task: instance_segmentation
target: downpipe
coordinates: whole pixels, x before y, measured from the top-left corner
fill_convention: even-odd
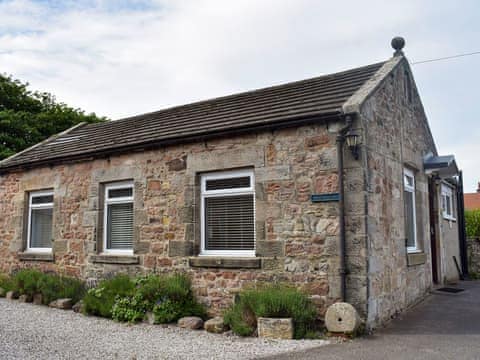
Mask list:
[[[340,253],[340,267],[339,269],[341,293],[341,301],[346,303],[346,278],[347,274],[346,263],[346,240],[345,217],[345,201],[344,196],[345,192],[344,187],[344,152],[345,136],[352,126],[353,120],[351,116],[347,115],[345,118],[345,125],[339,130],[336,138],[337,156],[339,199],[339,219]]]

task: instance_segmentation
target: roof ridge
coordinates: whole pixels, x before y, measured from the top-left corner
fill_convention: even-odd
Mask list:
[[[316,122],[320,119],[331,119],[342,114],[342,107],[349,98],[385,66],[385,61],[300,80],[175,106],[122,119],[99,124],[84,124],[73,127],[0,162],[0,172],[22,167],[31,167],[62,162],[69,159],[84,159],[103,154],[114,153],[144,146],[160,146],[188,141],[199,137],[203,139],[216,136],[276,127],[312,122]],[[61,140],[78,134],[83,139],[74,142]]]
[[[176,109],[185,108],[191,106],[207,103],[239,96],[250,94],[293,85],[314,80],[331,77],[342,75],[352,71],[356,71],[386,63],[386,61],[382,61],[362,66],[336,72],[289,82],[268,86],[250,90],[234,93],[201,100],[195,101],[189,103],[171,106],[157,110],[136,115],[121,118],[104,123],[97,123],[100,124],[107,124],[113,122],[122,122],[150,115],[154,115],[166,111],[170,111]],[[92,126],[97,124],[88,124]]]

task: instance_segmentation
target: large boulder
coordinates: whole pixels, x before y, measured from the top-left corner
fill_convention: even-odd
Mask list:
[[[223,317],[216,317],[209,320],[204,323],[204,327],[207,332],[216,333],[222,333],[229,329],[227,327],[224,323]]]
[[[144,321],[144,322],[148,322],[146,323],[153,325],[155,324],[155,316],[152,311],[147,311],[146,314]]]
[[[328,331],[332,333],[354,334],[357,331],[361,324],[361,320],[355,308],[349,303],[340,302],[330,305],[328,308],[325,315],[325,325]]]
[[[52,301],[49,305],[49,307],[66,310],[72,309],[73,304],[72,303],[72,299],[68,298],[64,298],[62,299],[58,299],[54,301]]]
[[[19,297],[19,293],[16,291],[8,291],[6,294],[6,298],[9,300],[18,299]]]
[[[292,318],[265,318],[259,317],[257,321],[258,336],[262,338],[273,339],[293,339],[294,331],[293,322]]]
[[[72,310],[75,312],[79,313],[83,312],[83,308],[84,304],[83,305],[83,300],[78,301],[74,306],[73,304]]]
[[[22,294],[24,295],[20,295],[18,299],[20,303],[21,302],[25,303],[29,302],[33,302],[31,301],[33,300],[31,296],[26,294]]]
[[[42,305],[43,301],[43,295],[39,293],[35,294],[34,293],[33,300],[33,304],[38,305]]]
[[[190,316],[188,317],[184,317],[178,320],[178,326],[182,328],[193,329],[191,330],[199,329],[203,328],[204,323],[202,319],[200,317]]]

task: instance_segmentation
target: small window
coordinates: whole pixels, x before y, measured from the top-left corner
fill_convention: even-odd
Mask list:
[[[105,191],[104,226],[104,253],[118,253],[133,254],[133,212],[134,191],[132,182],[124,182],[120,183],[106,184]]]
[[[251,170],[236,171],[206,174],[202,176],[201,189],[202,215],[201,224],[202,240],[201,255],[246,256],[255,256],[255,215],[254,176]]]
[[[454,197],[453,193],[452,188],[444,184],[442,184],[441,188],[441,192],[442,210],[443,218],[450,220],[455,220],[454,203]]]
[[[408,169],[404,169],[404,195],[405,217],[405,223],[406,241],[407,251],[412,252],[418,251],[417,241],[416,226],[416,215],[415,192],[415,177],[413,172]]]
[[[53,191],[39,191],[30,193],[29,198],[29,211],[28,230],[27,251],[36,252],[51,252],[52,248],[52,230],[53,208]]]

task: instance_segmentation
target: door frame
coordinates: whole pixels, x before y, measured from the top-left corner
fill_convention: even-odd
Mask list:
[[[434,177],[429,177],[428,184],[429,210],[430,243],[431,254],[432,278],[434,284],[439,284],[441,280],[441,263],[440,252],[438,226],[438,216],[439,201],[438,196],[437,185]]]

